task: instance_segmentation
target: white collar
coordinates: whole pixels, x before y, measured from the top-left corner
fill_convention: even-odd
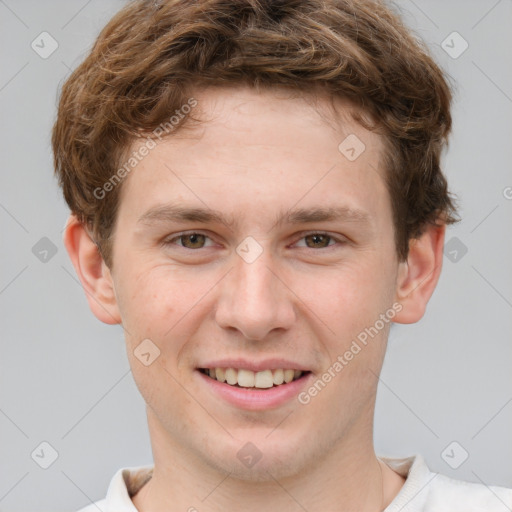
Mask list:
[[[424,502],[427,493],[421,493],[421,488],[427,486],[429,478],[433,479],[437,474],[429,471],[421,455],[417,455],[399,459],[395,458],[378,457],[396,472],[406,478],[406,482],[391,504],[383,512],[406,512],[405,506],[414,499],[414,507],[421,509],[421,505],[418,501]],[[119,469],[111,480],[104,503],[106,505],[105,512],[138,512],[129,496],[135,494],[131,488],[131,482],[145,480],[145,475],[154,468],[152,464],[147,466],[128,467]]]

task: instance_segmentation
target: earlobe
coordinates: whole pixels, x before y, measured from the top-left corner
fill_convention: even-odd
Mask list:
[[[395,300],[402,305],[402,309],[394,318],[394,322],[407,324],[419,321],[424,315],[428,302],[434,291],[440,276],[442,267],[444,238],[446,225],[429,225],[420,237],[410,241],[409,252],[407,261],[399,264],[399,268]]]
[[[85,228],[74,215],[71,215],[67,223],[63,239],[64,243],[76,272],[82,284],[91,310],[98,319],[107,324],[120,324],[121,320],[114,289],[111,273],[100,254],[98,248]]]

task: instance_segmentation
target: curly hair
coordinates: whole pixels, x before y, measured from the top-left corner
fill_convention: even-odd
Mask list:
[[[428,224],[451,223],[458,221],[455,203],[440,167],[440,158],[451,128],[451,89],[444,74],[431,57],[425,45],[406,28],[400,16],[378,0],[136,0],[129,3],[112,18],[99,35],[89,54],[64,83],[52,136],[55,171],[70,209],[90,230],[106,264],[112,266],[112,238],[122,183],[99,198],[97,192],[115,173],[130,147],[144,134],[149,135],[187,102],[195,88],[202,86],[248,85],[257,89],[268,87],[286,87],[302,92],[320,91],[328,97],[348,99],[356,108],[355,119],[367,129],[378,130],[385,143],[384,166],[387,187],[391,198],[397,255],[406,260],[410,240],[419,237]],[[190,114],[172,130],[179,130],[193,118]]]

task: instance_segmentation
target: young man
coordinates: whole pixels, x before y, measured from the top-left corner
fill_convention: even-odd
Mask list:
[[[440,155],[451,127],[450,91],[439,68],[388,7],[370,0],[197,1],[177,0],[151,2],[139,0],[126,5],[103,30],[90,54],[64,85],[53,137],[56,171],[72,213],[63,239],[95,315],[105,323],[123,325],[133,377],[146,403],[155,466],[121,469],[113,478],[106,498],[83,511],[193,512],[252,511],[500,511],[512,508],[512,490],[456,481],[430,472],[420,456],[394,460],[376,457],[373,445],[373,418],[377,386],[391,323],[416,323],[422,316],[440,275],[445,227],[457,218],[440,166]]]

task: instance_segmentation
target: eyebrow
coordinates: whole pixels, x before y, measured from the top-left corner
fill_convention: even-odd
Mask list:
[[[368,222],[370,218],[368,214],[362,210],[346,207],[321,207],[309,209],[297,209],[289,211],[277,218],[276,225],[281,225],[285,223],[294,224],[309,223],[331,221],[343,221],[363,223]]]
[[[146,224],[151,224],[161,222],[177,222],[181,221],[196,222],[205,224],[210,223],[218,223],[233,227],[239,223],[232,218],[229,218],[221,212],[207,208],[202,208],[184,207],[176,205],[161,205],[149,209],[138,219],[137,223]],[[273,227],[288,224],[302,224],[331,221],[341,221],[361,223],[369,222],[370,218],[369,214],[362,210],[342,206],[340,207],[319,207],[307,209],[303,208],[284,211],[279,214],[274,222]]]
[[[235,223],[232,219],[228,219],[223,213],[206,208],[195,208],[183,207],[175,205],[161,205],[149,209],[138,219],[137,223],[150,224],[157,222],[167,222],[186,221],[202,223],[221,223],[231,226]]]

